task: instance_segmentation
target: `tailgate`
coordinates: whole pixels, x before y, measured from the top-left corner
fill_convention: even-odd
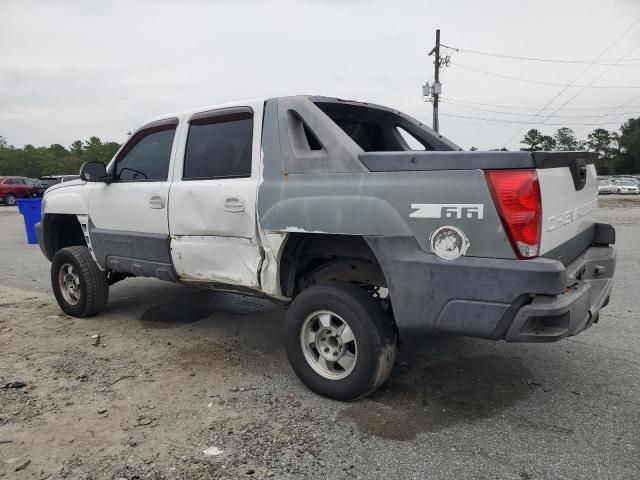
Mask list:
[[[580,152],[535,152],[531,154],[537,171],[540,188],[542,208],[542,216],[540,256],[573,239],[592,226],[594,222],[593,217],[597,202],[597,180],[594,162],[597,155],[592,153]]]

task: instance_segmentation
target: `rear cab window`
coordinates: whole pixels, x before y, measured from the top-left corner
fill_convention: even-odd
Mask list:
[[[190,120],[185,152],[182,180],[197,180],[235,178],[246,178],[251,176],[253,132],[253,111],[248,107],[233,107],[194,115]]]

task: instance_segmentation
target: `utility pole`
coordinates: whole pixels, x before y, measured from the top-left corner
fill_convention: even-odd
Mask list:
[[[435,53],[434,70],[434,79],[435,79],[432,90],[433,100],[433,129],[437,132],[439,132],[438,103],[441,90],[441,85],[439,81],[440,61],[440,29],[436,29],[436,44],[429,54],[429,57]]]

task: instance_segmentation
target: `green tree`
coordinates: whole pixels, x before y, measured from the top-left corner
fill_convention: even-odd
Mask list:
[[[579,142],[574,133],[573,129],[566,127],[560,127],[556,132],[553,138],[555,142],[555,149],[561,151],[572,151],[579,150],[581,146],[581,142]]]
[[[89,160],[98,160],[107,163],[119,148],[119,144],[112,142],[103,142],[97,137],[92,137],[84,142],[77,140],[67,149],[59,144],[54,144],[47,147],[38,147],[28,144],[21,148],[10,146],[2,136],[0,139],[0,175],[15,175],[31,177],[38,177],[43,175],[62,174],[77,174],[83,162]]]
[[[543,139],[544,137],[539,130],[535,129],[530,129],[523,138],[520,143],[528,146],[525,148],[520,149],[526,151],[536,151],[542,149]]]
[[[598,154],[598,158],[596,164],[598,173],[607,174],[613,173],[614,165],[614,158],[616,153],[618,136],[615,132],[610,132],[603,128],[597,128],[592,133],[588,134],[586,144],[587,149]]]
[[[554,150],[556,146],[556,142],[553,137],[547,135],[543,135],[541,139],[540,145],[540,149],[544,151],[550,151]]]
[[[618,151],[614,163],[614,167],[615,173],[632,174],[640,173],[640,118],[631,118],[621,126],[618,141]]]
[[[112,142],[103,143],[100,138],[93,136],[83,144],[82,155],[86,161],[100,161],[104,163],[108,163],[119,148],[119,144]]]
[[[78,140],[77,140],[73,142],[72,143],[69,149],[72,154],[78,156],[79,158],[82,154],[83,149],[83,145],[82,141]]]

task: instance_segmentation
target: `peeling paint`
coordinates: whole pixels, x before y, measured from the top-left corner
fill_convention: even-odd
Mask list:
[[[289,299],[281,293],[279,280],[279,260],[281,255],[282,249],[287,237],[286,233],[261,233],[261,238],[264,254],[264,258],[260,274],[262,290],[267,294],[273,297],[281,299]]]
[[[334,233],[332,232],[327,232],[319,230],[308,230],[301,227],[290,226],[288,227],[284,227],[282,231],[290,233],[319,233],[317,234]]]

